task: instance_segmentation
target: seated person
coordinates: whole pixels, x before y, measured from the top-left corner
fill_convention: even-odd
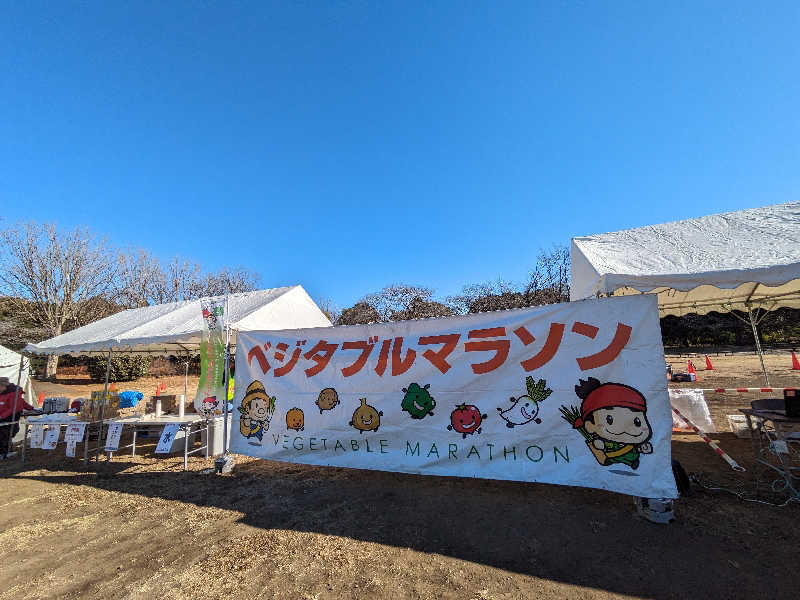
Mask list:
[[[19,431],[20,427],[18,422],[21,416],[22,410],[33,410],[35,409],[24,400],[24,391],[16,385],[10,383],[8,377],[0,377],[0,459],[5,459],[10,449],[10,442]]]

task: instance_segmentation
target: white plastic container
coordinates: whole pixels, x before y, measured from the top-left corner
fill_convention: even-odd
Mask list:
[[[222,428],[223,416],[219,416],[209,421],[208,442],[208,450],[209,456],[220,456],[223,452],[223,432]],[[230,431],[232,419],[232,415],[229,413],[227,426],[228,430],[228,444],[230,444]],[[206,436],[204,431],[201,435],[201,439],[205,442]]]
[[[746,416],[741,414],[735,414],[727,416],[731,432],[733,432],[737,437],[746,439],[751,437],[750,432],[748,428]]]

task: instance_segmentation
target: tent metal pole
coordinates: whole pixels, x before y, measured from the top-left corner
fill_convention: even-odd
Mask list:
[[[225,375],[225,379],[226,383],[225,388],[224,402],[223,419],[223,454],[225,457],[228,453],[228,430],[227,425],[229,413],[228,410],[228,398],[230,386],[230,333],[229,326],[226,325]]]
[[[223,403],[224,407],[223,412],[223,421],[222,425],[223,433],[223,451],[221,457],[215,460],[215,468],[217,473],[230,472],[234,465],[233,458],[230,456],[228,446],[228,419],[229,415],[228,406],[228,397],[230,386],[230,347],[231,333],[230,326],[226,321],[225,326],[226,339],[225,344],[225,389]],[[228,298],[226,294],[224,314],[227,322],[229,317]]]
[[[760,342],[756,321],[753,315],[751,307],[748,305],[748,313],[751,326],[755,341],[756,348],[759,356],[763,375],[766,387],[770,387],[769,379],[765,368],[762,348]]]
[[[24,356],[20,354],[20,359],[17,382],[12,410],[11,420],[8,426],[9,427],[8,434],[8,445],[6,455],[12,452],[13,445],[13,439],[14,423],[17,418],[17,410],[16,410],[19,399],[21,376],[24,365]],[[25,445],[25,440],[23,436],[22,444]]]
[[[107,365],[105,377],[103,398],[101,404],[99,429],[97,446],[95,456],[95,461],[99,462],[100,447],[102,439],[104,416],[104,412],[105,404],[107,399],[110,370],[110,364],[112,349],[113,348],[109,347],[107,358]],[[91,438],[87,432],[87,440]]]

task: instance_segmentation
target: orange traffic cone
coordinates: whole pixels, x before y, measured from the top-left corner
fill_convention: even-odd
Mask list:
[[[706,356],[705,354],[706,370],[714,370],[714,368],[707,354]]]
[[[691,360],[688,360],[688,373],[692,374],[696,374],[696,371],[694,366]]]
[[[792,351],[792,370],[800,370],[800,362],[797,357],[794,351]]]

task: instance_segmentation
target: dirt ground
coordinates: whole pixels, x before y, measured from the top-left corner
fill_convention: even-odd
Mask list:
[[[189,472],[182,472],[182,457],[154,459],[152,442],[136,459],[124,455],[89,467],[58,454],[31,450],[24,465],[13,459],[0,464],[0,598],[314,598],[464,598],[468,599],[547,598],[797,598],[797,553],[800,546],[800,504],[779,507],[745,502],[730,494],[697,488],[676,502],[676,523],[658,526],[636,517],[631,497],[594,490],[547,485],[312,467],[238,457],[235,472],[221,476],[203,473],[212,462],[192,457]],[[752,493],[756,474],[750,443],[728,432],[726,416],[763,394],[710,394],[706,397],[719,432],[711,436],[748,471],[736,474],[694,434],[673,435],[673,456],[704,481]],[[711,356],[715,371],[703,371],[704,359],[693,359],[702,381],[680,387],[761,387],[760,367],[756,356]],[[800,386],[800,372],[792,370],[789,354],[768,355],[767,366],[773,386]],[[85,382],[37,385],[37,391],[82,396],[90,389]],[[148,392],[166,379],[169,393],[183,393],[182,376],[118,386]],[[685,358],[667,357],[675,370],[685,370]],[[762,500],[777,502],[782,497],[762,492]]]

